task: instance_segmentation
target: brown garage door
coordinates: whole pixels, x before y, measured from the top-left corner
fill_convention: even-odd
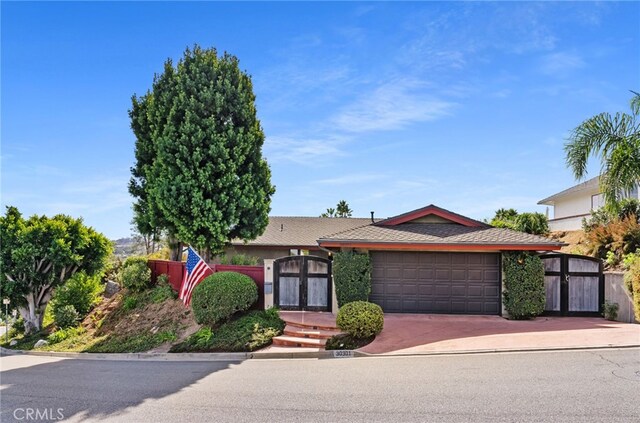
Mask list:
[[[380,305],[385,312],[408,313],[442,313],[465,314],[500,314],[500,255],[489,253],[442,253],[420,252],[372,252],[372,293],[369,300]]]

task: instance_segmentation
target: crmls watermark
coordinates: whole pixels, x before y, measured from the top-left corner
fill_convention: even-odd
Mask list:
[[[53,408],[18,408],[13,411],[13,416],[15,420],[22,421],[59,421],[64,419],[64,409],[60,408],[55,409]]]

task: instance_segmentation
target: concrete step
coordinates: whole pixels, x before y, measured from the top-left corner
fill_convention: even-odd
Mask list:
[[[304,322],[293,320],[289,320],[283,319],[288,326],[293,327],[310,330],[318,330],[327,331],[340,332],[340,330],[334,323],[333,325],[326,323],[308,322]]]
[[[304,338],[293,336],[282,335],[273,338],[272,345],[276,346],[299,347],[318,348],[323,349],[327,339]]]
[[[328,339],[341,333],[339,330],[330,330],[314,329],[312,328],[287,325],[284,330],[284,335],[289,336],[301,338]]]

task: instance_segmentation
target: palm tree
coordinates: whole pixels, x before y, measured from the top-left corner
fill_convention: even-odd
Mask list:
[[[631,192],[640,182],[640,94],[632,91],[634,95],[630,102],[631,114],[618,112],[613,117],[608,113],[601,113],[586,120],[573,130],[564,148],[566,155],[566,163],[572,170],[576,179],[582,179],[586,174],[587,162],[590,156],[600,157],[601,167],[600,188],[604,196],[606,207],[612,210],[617,209],[618,201],[627,193]]]
[[[336,217],[339,217],[348,218],[352,216],[352,211],[349,206],[347,202],[345,200],[341,200],[337,203],[336,210]]]

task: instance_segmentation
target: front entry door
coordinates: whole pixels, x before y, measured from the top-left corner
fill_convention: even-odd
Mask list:
[[[291,256],[281,258],[274,261],[274,305],[283,310],[331,311],[331,260],[313,256]]]
[[[557,253],[541,255],[545,269],[545,286],[546,294],[545,315],[575,316],[599,316],[602,312],[602,305],[604,301],[604,285],[603,266],[601,260],[591,257],[578,255]]]

